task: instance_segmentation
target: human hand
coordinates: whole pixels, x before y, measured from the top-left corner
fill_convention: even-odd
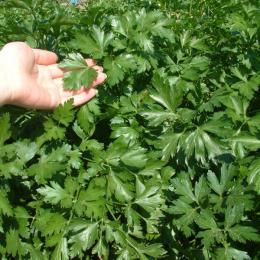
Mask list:
[[[87,65],[96,69],[98,74],[96,78],[89,89],[83,87],[77,91],[63,90],[63,83],[62,79],[64,75],[64,71],[58,67],[57,61],[58,57],[55,53],[48,51],[36,49],[33,49],[23,42],[13,42],[5,45],[0,52],[0,104],[11,104],[29,108],[52,109],[70,99],[73,98],[76,106],[84,104],[96,95],[96,86],[104,82],[106,78],[106,74],[103,73],[103,68],[96,65],[94,61],[90,59],[86,60]]]

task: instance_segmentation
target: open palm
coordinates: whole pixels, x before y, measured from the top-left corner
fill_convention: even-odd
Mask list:
[[[94,61],[90,59],[85,60],[89,67],[93,67],[98,73],[90,89],[86,89],[82,86],[81,90],[75,91],[63,90],[63,83],[62,79],[65,72],[59,68],[57,62],[58,57],[55,53],[48,51],[36,49],[33,49],[23,42],[13,42],[4,46],[0,53],[0,70],[2,81],[0,84],[5,89],[1,89],[6,97],[5,103],[17,105],[30,108],[49,109],[55,108],[58,105],[72,98],[74,99],[74,105],[81,105],[88,101],[95,96],[96,92],[95,87],[103,82],[107,78],[103,71],[102,67],[96,66]]]

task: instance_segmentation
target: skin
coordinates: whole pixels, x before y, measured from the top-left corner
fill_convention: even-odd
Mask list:
[[[89,67],[93,67],[98,73],[97,77],[92,84],[90,89],[85,89],[83,85],[79,91],[69,91],[63,89],[63,83],[62,79],[65,72],[59,68],[57,62],[58,58],[56,54],[49,51],[37,49],[33,49],[24,42],[13,42],[5,45],[0,52],[0,104],[10,104],[28,108],[47,109],[52,109],[72,98],[73,98],[75,107],[85,103],[95,96],[97,92],[96,87],[105,81],[107,75],[103,73],[103,68],[99,66],[96,66],[95,61],[91,59],[86,59],[86,62]]]

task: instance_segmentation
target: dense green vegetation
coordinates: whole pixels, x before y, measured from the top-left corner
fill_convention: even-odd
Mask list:
[[[260,97],[259,93],[260,75],[260,1],[248,0],[171,0],[131,0],[89,1],[75,7],[61,1],[23,0],[0,1],[0,46],[14,40],[25,41],[31,46],[56,51],[66,68],[81,61],[80,56],[95,58],[108,75],[106,83],[100,87],[98,96],[86,105],[75,109],[70,101],[53,111],[37,111],[5,106],[0,109],[0,259],[111,259],[259,259],[259,240],[260,146]],[[78,75],[67,73],[65,84],[66,88],[78,87]]]

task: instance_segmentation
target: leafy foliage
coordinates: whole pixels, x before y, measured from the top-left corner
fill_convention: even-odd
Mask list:
[[[168,1],[164,0],[142,1],[91,1],[74,6],[58,1],[24,0],[0,2],[0,45],[12,40],[26,40],[32,47],[45,48],[57,52],[62,60],[61,67],[68,70],[64,79],[65,89],[89,87],[97,73],[86,66],[83,56],[95,58],[103,66],[108,76],[106,83],[99,89],[99,96],[80,108],[73,108],[71,100],[53,111],[32,111],[9,106],[0,107],[0,256],[4,259],[128,259],[258,259],[259,223],[260,162],[259,158],[260,136],[259,89],[260,82],[259,39],[259,2],[246,0],[204,1]]]

